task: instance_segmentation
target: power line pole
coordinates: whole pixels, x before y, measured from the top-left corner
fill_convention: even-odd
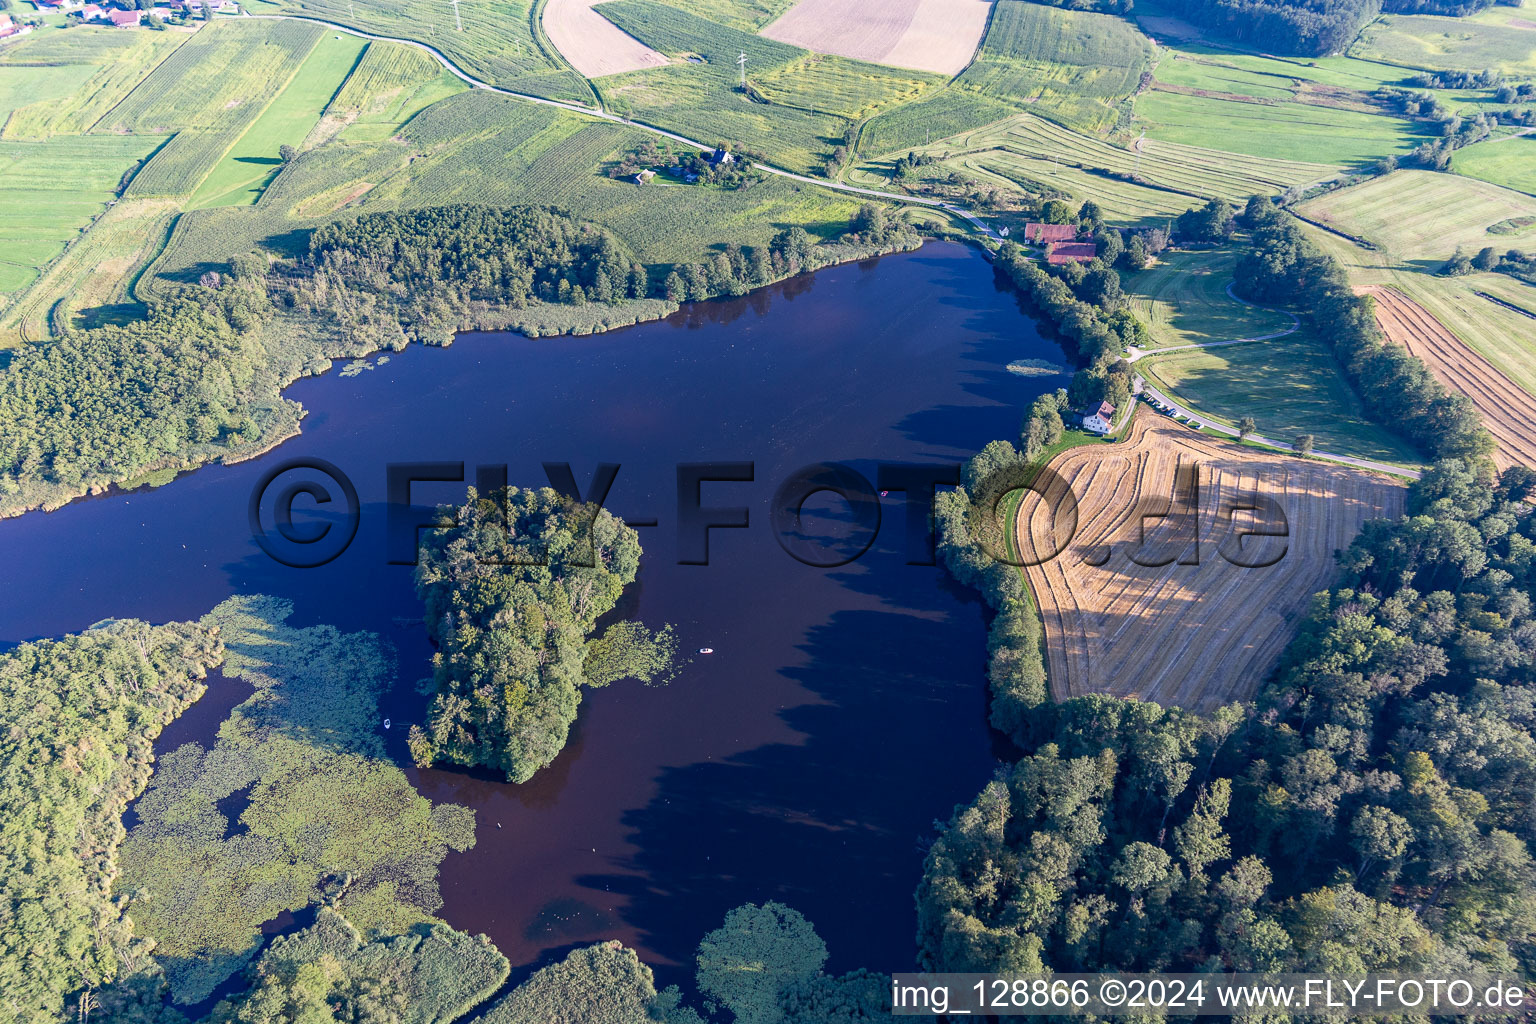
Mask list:
[[[747,56],[743,51],[739,56],[737,62],[740,67],[740,87],[744,92],[746,88],[745,71]]]
[[[455,15],[457,31],[462,32],[463,30],[459,11],[458,0],[452,0]]]

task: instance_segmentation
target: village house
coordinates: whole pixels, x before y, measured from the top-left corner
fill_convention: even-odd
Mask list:
[[[708,162],[712,165],[718,166],[732,163],[735,159],[732,153],[727,149],[723,147],[718,147],[708,158]]]
[[[645,169],[635,174],[633,179],[636,184],[641,185],[648,184],[655,176],[655,172],[649,169]]]
[[[20,25],[8,14],[0,13],[0,38],[4,38],[24,33],[29,30],[29,27]]]
[[[87,3],[80,11],[81,18],[86,21],[91,21],[104,18],[106,14],[105,9],[95,3]]]
[[[1111,431],[1116,407],[1107,402],[1101,402],[1099,406],[1083,417],[1083,429],[1096,434],[1106,435]]]
[[[115,27],[138,27],[141,23],[143,12],[138,10],[127,11],[114,9],[107,12],[107,18]]]
[[[79,9],[83,4],[83,0],[37,0],[36,5],[40,10],[59,11],[65,12]]]
[[[1072,262],[1088,262],[1095,258],[1096,252],[1096,244],[1092,242],[1062,242],[1047,245],[1047,262],[1052,265],[1060,265]]]
[[[1071,224],[1049,224],[1038,222],[1028,222],[1025,226],[1025,239],[1037,245],[1075,242],[1078,233],[1076,226]]]

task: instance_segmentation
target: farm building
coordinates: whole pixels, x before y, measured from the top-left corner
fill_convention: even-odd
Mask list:
[[[143,12],[136,10],[129,11],[111,10],[107,15],[108,20],[116,27],[136,27],[140,25]]]
[[[0,38],[6,37],[15,34],[19,31],[19,27],[9,14],[0,13]]]
[[[1028,222],[1025,227],[1025,239],[1038,245],[1072,242],[1076,240],[1078,231],[1075,225],[1069,224],[1048,224],[1037,222]]]
[[[1098,434],[1108,434],[1112,428],[1115,411],[1115,406],[1107,402],[1101,402],[1097,408],[1085,415],[1082,422],[1085,430]]]
[[[708,158],[708,162],[712,165],[726,165],[734,162],[735,157],[727,148],[721,147],[716,149]]]
[[[1086,262],[1094,259],[1096,252],[1096,244],[1092,242],[1067,242],[1061,243],[1049,244],[1047,248],[1047,262],[1052,265],[1060,265],[1072,262]]]

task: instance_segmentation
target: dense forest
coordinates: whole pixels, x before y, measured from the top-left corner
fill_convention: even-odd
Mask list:
[[[1190,22],[1228,38],[1262,51],[1317,56],[1342,52],[1352,43],[1361,28],[1380,13],[1416,13],[1466,16],[1489,6],[1492,0],[1172,0],[1169,6]]]
[[[1413,970],[1530,972],[1536,965],[1536,882],[1529,801],[1536,774],[1536,717],[1528,681],[1536,651],[1536,518],[1526,500],[1536,476],[1518,468],[1495,480],[1485,460],[1448,458],[1413,487],[1405,519],[1370,524],[1343,556],[1344,577],[1316,605],[1273,678],[1251,706],[1233,705],[1208,716],[1100,695],[1051,704],[1037,683],[1021,695],[1015,675],[994,675],[994,720],[1024,751],[1017,763],[956,816],[931,850],[919,894],[921,962],[934,970]],[[1016,571],[993,563],[987,592],[1004,620],[1019,592]],[[973,562],[962,514],[945,523],[946,556],[965,573]],[[1019,660],[1038,659],[1038,631],[1009,636],[994,629],[994,647],[1020,647]]]
[[[124,903],[113,896],[117,851],[125,836],[122,818],[128,803],[142,792],[152,772],[152,742],[164,727],[203,694],[206,671],[223,659],[218,632],[192,623],[156,626],[125,619],[107,622],[74,637],[24,644],[0,655],[0,720],[7,734],[0,753],[0,1006],[6,1019],[28,1022],[63,1019],[66,996],[85,985],[99,986],[133,974],[147,947],[136,937]],[[133,984],[121,987],[113,1004],[133,1002]]]
[[[426,726],[412,726],[409,748],[419,766],[439,762],[487,767],[505,773],[509,781],[524,782],[553,760],[564,746],[581,699],[581,689],[632,675],[649,683],[667,670],[676,651],[670,628],[654,634],[633,621],[613,624],[602,636],[588,640],[598,619],[614,607],[625,587],[635,580],[641,551],[636,533],[604,508],[579,504],[551,490],[506,489],[481,496],[471,490],[468,502],[456,509],[440,509],[440,521],[457,523],[452,528],[424,531],[417,577],[429,635],[438,648],[433,664],[437,690]]]
[[[1449,392],[1422,362],[1399,346],[1387,344],[1374,320],[1370,298],[1355,295],[1339,262],[1319,250],[1288,216],[1266,199],[1255,197],[1248,202],[1241,221],[1251,232],[1251,243],[1234,268],[1235,290],[1244,298],[1262,304],[1287,306],[1305,311],[1318,335],[1328,340],[1345,373],[1361,395],[1373,418],[1393,428],[1431,458],[1482,456],[1492,452],[1493,442],[1466,396]]]

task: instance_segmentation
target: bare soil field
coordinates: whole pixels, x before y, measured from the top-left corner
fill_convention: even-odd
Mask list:
[[[591,8],[602,0],[549,0],[543,12],[542,21],[544,29],[558,50],[575,69],[588,79],[666,65],[668,61],[665,56],[623,31]]]
[[[1047,464],[1057,478],[1023,500],[1014,530],[1025,561],[1042,561],[1024,570],[1044,621],[1049,686],[1056,700],[1097,692],[1202,710],[1251,697],[1289,643],[1315,592],[1326,589],[1336,576],[1335,550],[1346,548],[1366,520],[1400,516],[1406,489],[1387,477],[1322,462],[1272,454],[1210,438],[1142,410],[1120,443],[1071,448]],[[1068,486],[1076,496],[1076,512],[1064,497]],[[1254,511],[1266,498],[1274,505]]]
[[[1390,340],[1404,345],[1412,354],[1422,360],[1448,388],[1470,397],[1497,443],[1493,459],[1501,471],[1513,465],[1536,467],[1536,397],[1513,383],[1482,356],[1461,341],[1424,308],[1393,288],[1373,286],[1360,289],[1374,298],[1377,323]]]
[[[989,0],[882,0],[878,4],[863,0],[802,0],[793,8],[761,31],[762,36],[812,50],[893,66],[957,76],[971,62],[984,32],[991,7]]]

